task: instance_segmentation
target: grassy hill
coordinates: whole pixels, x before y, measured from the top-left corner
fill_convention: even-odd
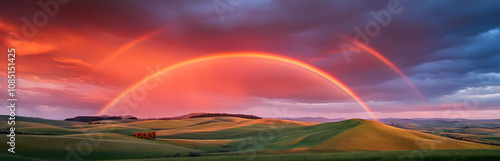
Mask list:
[[[220,130],[197,132],[160,136],[161,138],[178,139],[192,139],[196,140],[211,139],[229,139],[238,140],[232,144],[243,144],[248,137],[259,139],[259,135],[266,135],[257,141],[261,141],[262,150],[306,151],[311,150],[355,151],[364,150],[386,151],[403,150],[438,149],[494,149],[499,147],[456,140],[439,136],[408,130],[397,128],[373,121],[358,119],[352,119],[344,121],[307,126],[292,126],[271,128],[268,124],[262,124],[256,123],[238,127],[228,128]],[[253,149],[251,147],[242,150]]]
[[[160,158],[167,154],[181,153],[182,156],[187,156],[188,152],[197,152],[204,156],[213,156],[222,157],[234,155],[258,153],[263,154],[279,154],[267,158],[285,157],[280,155],[291,153],[329,153],[375,151],[401,151],[430,149],[434,150],[443,149],[500,149],[500,147],[457,140],[410,130],[397,128],[373,121],[356,119],[320,124],[274,119],[248,119],[233,117],[210,117],[179,120],[142,120],[128,121],[114,120],[105,124],[91,124],[32,118],[23,118],[16,127],[21,131],[28,132],[50,133],[52,135],[17,135],[17,152],[15,156],[9,154],[5,151],[0,151],[0,158],[9,158],[9,160],[30,160],[30,158],[52,160],[58,160],[65,159],[68,154],[68,148],[75,149],[80,148],[89,153],[80,157],[87,160],[126,159],[140,159],[149,156],[156,158]],[[135,132],[153,130],[157,132],[157,140],[140,139],[129,135]],[[482,133],[496,135],[495,130],[469,129]],[[225,149],[230,152],[219,152],[220,149]],[[3,137],[0,141],[6,142],[7,137]],[[229,146],[221,148],[221,143]],[[324,157],[331,157],[329,154]]]
[[[395,151],[396,150],[409,150],[432,149],[494,149],[499,147],[456,140],[419,132],[397,128],[377,122],[365,120],[347,120],[349,121],[359,123],[354,127],[349,129],[329,139],[314,147],[326,148],[333,147],[344,149],[363,150]]]
[[[139,139],[124,135],[101,133],[102,139],[98,135],[86,134],[64,136],[42,135],[20,135],[16,137],[16,152],[15,156],[20,157],[18,156],[33,158],[51,160],[64,160],[70,153],[69,148],[73,149],[75,153],[86,160],[119,159],[145,158],[147,155],[158,158],[168,154],[180,153],[185,156],[189,152],[197,152],[198,150],[164,143],[155,140]],[[88,155],[80,155],[77,150],[79,147],[84,150],[82,153]],[[3,151],[0,153],[8,153]]]
[[[16,122],[18,121],[31,122],[36,123],[40,123],[52,125],[57,126],[64,126],[79,125],[84,124],[86,123],[78,122],[67,121],[57,120],[53,120],[40,118],[26,117],[20,116],[16,116]],[[8,119],[11,116],[4,115],[0,115],[0,123],[5,126]]]

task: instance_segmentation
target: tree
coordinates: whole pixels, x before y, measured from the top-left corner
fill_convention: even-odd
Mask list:
[[[133,136],[144,139],[149,139],[154,140],[156,136],[156,133],[153,131],[149,132],[139,132],[133,133]]]

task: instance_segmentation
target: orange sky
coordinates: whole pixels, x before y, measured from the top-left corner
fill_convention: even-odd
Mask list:
[[[349,56],[351,61],[346,61],[346,53],[338,48],[338,44],[346,40],[345,36],[355,38],[352,28],[372,19],[359,19],[370,14],[362,8],[346,5],[356,10],[344,10],[316,2],[299,5],[295,3],[276,2],[266,5],[256,2],[250,3],[231,13],[221,22],[210,4],[174,1],[157,4],[126,1],[122,3],[104,2],[98,5],[83,1],[74,1],[60,6],[57,15],[48,17],[47,24],[36,28],[37,32],[32,37],[25,34],[26,24],[22,19],[32,20],[33,14],[43,10],[37,3],[28,1],[10,2],[19,7],[4,7],[0,16],[0,52],[15,46],[17,55],[16,64],[19,100],[25,110],[20,110],[18,114],[60,119],[77,115],[94,115],[113,101],[122,93],[145,78],[163,69],[178,63],[213,54],[247,51],[269,53],[298,60],[336,78],[348,87],[380,117],[396,116],[400,112],[419,112],[415,117],[426,117],[425,112],[435,112],[431,116],[439,116],[443,111],[462,109],[468,96],[478,96],[481,100],[481,110],[496,110],[495,96],[485,89],[497,89],[494,83],[488,82],[477,88],[475,78],[492,77],[492,81],[498,77],[498,73],[464,68],[477,62],[462,63],[462,66],[454,66],[456,59],[442,60],[447,55],[439,52],[454,48],[436,48],[434,41],[443,39],[434,35],[426,25],[414,25],[401,19],[394,19],[393,29],[384,31],[362,50]],[[145,98],[132,103],[138,107],[125,112],[141,117],[157,117],[178,115],[193,112],[229,112],[254,114],[266,117],[279,117],[270,109],[286,107],[295,116],[348,117],[372,118],[364,106],[342,89],[314,73],[292,65],[257,59],[230,59],[199,63],[176,69],[161,76],[158,86],[148,90]],[[485,40],[495,40],[498,30],[491,29],[475,35]],[[6,82],[6,72],[2,69],[0,80]],[[7,66],[7,61],[0,61],[0,66]],[[495,118],[481,114],[481,118]],[[476,87],[480,92],[473,91]]]

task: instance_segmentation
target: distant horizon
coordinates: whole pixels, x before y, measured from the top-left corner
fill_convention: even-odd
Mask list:
[[[16,56],[0,63],[10,69],[0,76],[2,83],[0,97],[18,101],[16,114],[54,119],[62,119],[76,115],[91,115],[100,114],[117,115],[130,114],[142,118],[155,118],[199,111],[245,113],[273,118],[280,117],[371,118],[450,118],[495,119],[500,117],[500,55],[500,30],[498,2],[485,2],[468,5],[454,2],[414,1],[394,2],[372,1],[368,3],[328,1],[262,1],[242,2],[236,6],[217,7],[214,2],[169,1],[149,2],[137,1],[96,3],[91,1],[76,1],[56,7],[45,8],[35,2],[9,1],[1,6],[0,33],[0,49],[6,53],[14,51]],[[9,114],[9,108],[0,108],[0,113]],[[440,14],[444,5],[448,14]],[[52,8],[58,12],[47,13]]]
[[[379,120],[388,119],[429,119],[427,120],[433,119],[454,120],[500,120],[500,118],[444,118],[446,117],[439,118],[435,117],[423,118],[419,117],[411,118],[405,118],[389,117],[385,118],[378,118]],[[334,118],[330,118],[318,116],[305,116],[303,117],[261,117],[264,119],[291,119],[310,118],[314,118],[329,119],[333,120],[338,119],[342,119],[346,120],[353,119],[376,120],[371,118],[352,117],[348,118],[340,117]],[[137,116],[131,115],[76,115],[74,116],[61,119],[54,119],[43,117],[31,116],[27,116],[19,115],[17,116],[24,117],[28,117],[45,119],[52,120],[63,120],[68,118],[72,118],[80,116],[97,116],[95,117],[104,116],[111,116],[109,117],[115,116],[120,116],[118,117],[126,116],[130,116],[135,117]],[[175,116],[155,117],[147,118],[141,117],[137,117],[138,120],[139,119],[151,119],[168,118],[181,116],[183,115],[177,115]],[[7,115],[0,115],[1,116],[9,116]],[[196,113],[202,113],[200,112],[193,112]],[[191,114],[193,113],[189,113],[187,114]],[[259,115],[254,115],[257,116]]]

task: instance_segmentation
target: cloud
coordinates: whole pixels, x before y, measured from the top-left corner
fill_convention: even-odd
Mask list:
[[[47,43],[39,42],[31,40],[32,41],[28,40],[23,39],[23,40],[11,38],[8,36],[6,36],[3,41],[4,45],[7,46],[11,47],[15,47],[17,56],[18,55],[33,55],[46,53],[55,51],[58,49],[56,45]],[[8,34],[12,34],[18,37],[20,35],[16,35],[12,32]]]
[[[110,98],[104,94],[100,93],[94,94],[96,93],[91,93],[93,94],[86,95],[82,97],[81,97],[80,101],[83,102],[95,104],[105,104],[112,100]]]
[[[500,39],[499,2],[495,1],[472,2],[466,1],[402,1],[403,12],[392,16],[390,23],[382,28],[379,35],[371,39],[370,47],[380,52],[404,72],[431,104],[424,107],[404,81],[382,62],[369,54],[361,52],[352,55],[349,63],[337,45],[345,40],[340,35],[355,37],[354,27],[364,28],[367,23],[375,19],[369,12],[385,9],[388,2],[367,1],[244,1],[225,14],[221,22],[210,1],[153,1],[141,2],[124,0],[118,3],[113,1],[100,2],[96,6],[94,1],[73,1],[61,7],[59,13],[44,26],[35,37],[26,41],[3,38],[1,50],[18,43],[20,78],[30,82],[23,84],[25,95],[36,93],[43,97],[31,100],[33,108],[42,105],[64,110],[89,108],[96,110],[119,93],[152,73],[148,68],[157,66],[161,69],[180,62],[213,53],[239,51],[259,51],[273,53],[305,61],[333,75],[350,87],[376,110],[381,112],[398,111],[437,111],[449,108],[470,96],[460,95],[460,91],[472,88],[497,87],[500,56],[498,43]],[[236,73],[221,69],[209,68],[200,73],[193,69],[183,71],[187,73],[198,73],[198,77],[187,74],[166,79],[163,85],[167,93],[157,92],[154,96],[150,95],[147,99],[160,100],[169,95],[182,94],[187,98],[197,98],[201,103],[208,98],[224,100],[245,92],[246,98],[226,104],[210,104],[214,106],[235,106],[245,108],[259,106],[253,98],[276,99],[296,102],[295,112],[307,113],[309,108],[296,105],[301,103],[311,106],[325,106],[311,111],[329,111],[326,105],[338,107],[336,112],[359,113],[357,105],[333,88],[329,88],[321,82],[306,80],[306,76],[298,77],[275,66],[261,66],[253,72],[247,69]],[[0,6],[0,34],[18,33],[23,25],[20,18],[40,10],[39,4],[31,1],[9,1]],[[169,29],[136,44],[104,64],[102,68],[94,69],[94,65],[121,47],[149,32],[169,25]],[[496,109],[496,93],[476,95],[485,109]],[[176,107],[184,107],[195,103],[188,99],[172,104]],[[478,85],[479,79],[492,79],[485,85]],[[170,88],[165,85],[174,82],[175,86]],[[238,65],[231,65],[230,69],[238,69]],[[54,100],[59,96],[68,100]],[[246,67],[258,66],[249,63]]]
[[[68,69],[80,71],[86,71],[90,70],[91,67],[92,69],[92,64],[85,62],[80,59],[66,58],[60,57],[56,57],[52,59],[56,62],[58,62],[62,64],[57,67]]]
[[[55,111],[56,109],[57,108],[47,106],[45,105],[38,105],[40,106],[36,107],[37,110],[42,111]]]

